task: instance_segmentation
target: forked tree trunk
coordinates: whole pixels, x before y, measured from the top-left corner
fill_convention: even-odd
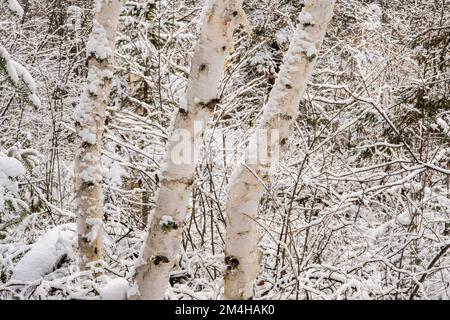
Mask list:
[[[201,138],[211,114],[218,102],[217,93],[223,73],[226,56],[233,45],[232,33],[234,29],[244,18],[242,7],[243,0],[207,0],[202,11],[200,37],[196,46],[191,66],[185,97],[174,119],[171,136],[167,144],[167,149],[160,175],[160,189],[155,210],[150,217],[149,228],[139,263],[136,269],[136,280],[139,292],[132,298],[151,299],[163,299],[169,278],[169,272],[174,264],[181,242],[183,227],[188,209],[188,203],[192,188],[195,167],[202,143]]]
[[[259,203],[264,192],[263,182],[267,183],[273,163],[279,155],[276,150],[282,151],[286,146],[288,137],[292,132],[292,126],[298,115],[298,107],[312,73],[320,47],[325,35],[328,24],[332,17],[335,0],[308,0],[300,15],[300,20],[283,63],[278,77],[263,111],[262,119],[251,139],[246,152],[246,159],[258,156],[254,161],[243,161],[236,168],[231,179],[226,209],[227,214],[226,225],[226,243],[225,262],[227,268],[224,275],[225,285],[225,299],[250,299],[253,295],[253,286],[260,267],[260,255],[257,245],[258,238],[256,221]],[[273,146],[261,142],[265,139],[272,140],[275,136],[277,140]]]
[[[121,7],[121,0],[95,0],[96,5],[92,31],[86,47],[88,58],[88,75],[87,82],[74,115],[78,138],[78,147],[76,152],[74,172],[75,178],[75,195],[80,263],[80,268],[85,269],[87,263],[100,259],[102,255],[103,201],[101,152],[107,102],[110,92],[114,66],[114,58],[115,40]]]

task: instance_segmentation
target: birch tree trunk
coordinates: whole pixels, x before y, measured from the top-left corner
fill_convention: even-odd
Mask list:
[[[224,277],[225,285],[225,299],[250,299],[253,295],[253,285],[259,271],[261,254],[257,248],[258,235],[256,222],[259,203],[264,192],[264,187],[261,183],[267,183],[273,163],[279,155],[277,150],[283,151],[289,136],[292,132],[292,126],[298,115],[298,107],[312,73],[320,47],[325,35],[328,24],[332,17],[335,0],[308,0],[300,15],[299,22],[275,84],[272,90],[268,101],[264,108],[262,119],[251,138],[246,151],[245,159],[236,167],[231,179],[226,209],[227,214],[226,225],[226,248],[225,257],[226,269]],[[261,141],[265,139],[272,140],[276,137],[276,143],[272,146]],[[255,153],[257,160],[246,163],[246,159],[254,158]]]
[[[200,36],[194,54],[184,100],[175,116],[160,176],[160,189],[155,210],[149,219],[149,229],[136,271],[136,280],[139,291],[135,297],[143,299],[163,299],[169,278],[169,273],[173,265],[180,246],[184,222],[194,179],[195,167],[202,143],[201,138],[208,120],[218,101],[217,97],[219,84],[222,78],[226,56],[233,46],[233,30],[245,17],[242,7],[243,0],[207,0],[202,12]]]
[[[114,66],[114,58],[115,40],[121,8],[121,0],[95,0],[96,5],[92,31],[86,47],[88,58],[88,73],[87,82],[74,115],[78,138],[78,147],[76,152],[74,172],[75,178],[75,195],[80,263],[80,268],[85,269],[87,263],[100,259],[102,255],[103,201],[101,153],[106,108],[110,92]]]

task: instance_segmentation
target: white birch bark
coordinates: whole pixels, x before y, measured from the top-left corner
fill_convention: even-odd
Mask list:
[[[260,255],[257,245],[258,238],[256,221],[259,203],[264,192],[262,182],[267,183],[269,176],[272,162],[277,155],[276,150],[262,150],[268,146],[260,141],[264,134],[277,138],[281,152],[287,144],[287,140],[292,131],[292,126],[298,115],[298,107],[312,73],[319,49],[324,38],[328,24],[332,17],[335,0],[308,0],[300,15],[300,20],[293,37],[279,74],[268,101],[263,110],[262,119],[250,140],[246,153],[246,160],[258,154],[256,161],[242,162],[236,167],[231,179],[226,209],[227,214],[226,225],[226,248],[225,257],[226,269],[224,277],[225,284],[224,299],[250,299],[253,295],[253,286],[260,267]],[[258,156],[266,154],[263,159]]]
[[[103,211],[102,170],[101,159],[101,152],[106,108],[111,87],[111,83],[114,69],[114,56],[115,40],[121,8],[121,0],[96,0],[95,14],[93,22],[93,28],[86,46],[89,61],[87,83],[80,98],[80,102],[74,113],[74,117],[78,138],[78,147],[76,152],[74,172],[75,178],[75,195],[80,263],[80,267],[84,269],[87,263],[100,259],[102,247]]]
[[[217,95],[220,82],[222,78],[226,56],[233,46],[232,34],[234,29],[245,17],[242,7],[243,0],[207,0],[202,11],[200,36],[196,46],[191,66],[185,97],[174,119],[171,136],[167,144],[167,149],[160,175],[160,189],[155,210],[150,217],[148,232],[136,271],[136,280],[139,292],[131,298],[150,299],[163,299],[166,291],[170,271],[173,265],[180,246],[183,228],[194,178],[195,167],[202,143],[201,138],[209,118],[218,102]]]

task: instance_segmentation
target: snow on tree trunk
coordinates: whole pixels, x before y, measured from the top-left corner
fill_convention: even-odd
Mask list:
[[[258,155],[265,154],[264,159],[258,158],[250,163],[242,162],[237,166],[230,181],[229,191],[226,209],[227,214],[226,225],[226,248],[225,257],[226,269],[224,277],[225,283],[225,299],[250,299],[253,295],[253,286],[260,267],[261,254],[257,247],[258,236],[256,222],[259,202],[264,192],[263,182],[267,183],[274,158],[278,155],[272,150],[260,150],[269,146],[261,142],[261,135],[268,134],[277,138],[277,146],[284,148],[298,114],[298,106],[313,71],[314,65],[329,22],[333,14],[335,0],[309,0],[301,12],[298,25],[287,53],[284,58],[283,64],[268,101],[264,108],[262,119],[251,139],[245,155],[246,159]]]
[[[201,138],[208,120],[218,101],[217,97],[219,84],[222,78],[226,56],[233,46],[232,34],[234,29],[245,17],[242,7],[242,0],[207,0],[202,11],[200,36],[194,52],[186,93],[172,124],[171,136],[168,141],[166,153],[160,175],[160,189],[155,210],[149,221],[149,229],[136,272],[136,281],[138,286],[140,298],[145,299],[163,299],[169,278],[169,273],[173,265],[180,246],[183,226],[188,208],[189,197],[194,179],[194,172],[201,145]]]
[[[95,0],[95,16],[93,22],[93,28],[86,48],[89,60],[89,66],[87,83],[81,96],[79,104],[74,114],[79,143],[75,160],[75,191],[80,262],[80,266],[83,270],[87,263],[100,259],[102,246],[103,210],[102,171],[101,160],[101,151],[106,109],[114,68],[114,59],[113,54],[115,46],[115,39],[121,8],[121,0]]]

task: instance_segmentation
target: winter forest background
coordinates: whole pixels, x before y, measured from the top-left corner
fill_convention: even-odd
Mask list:
[[[450,299],[450,43],[450,2],[446,0],[338,0],[315,66],[287,143],[287,148],[264,190],[264,196],[259,203],[257,222],[261,269],[253,286],[253,299]],[[114,73],[106,111],[101,160],[103,168],[104,215],[103,258],[80,270],[74,207],[74,161],[78,146],[74,115],[88,75],[87,46],[92,28],[96,1],[74,0],[18,0],[1,0],[0,8],[0,299],[125,299],[134,282],[134,272],[158,193],[161,166],[173,116],[185,93],[204,0],[123,1],[116,40]],[[228,55],[215,106],[202,139],[202,155],[195,172],[180,248],[170,274],[166,299],[223,299],[223,272],[233,264],[224,257],[227,189],[238,158],[236,150],[247,143],[259,122],[304,4],[303,0],[245,0],[243,6],[250,30],[238,25],[234,32],[234,48]]]

